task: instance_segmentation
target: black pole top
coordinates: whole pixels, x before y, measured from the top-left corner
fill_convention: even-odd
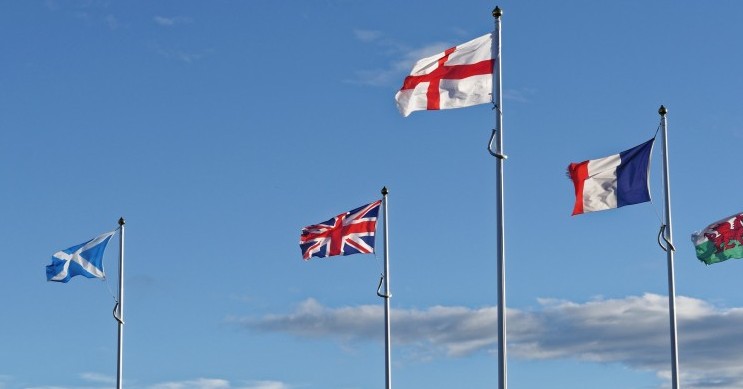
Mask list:
[[[665,116],[667,113],[667,109],[662,105],[661,105],[658,111],[658,112],[661,116]]]
[[[122,226],[125,224],[125,221],[123,217],[120,217],[119,221],[118,222],[119,225]]]
[[[388,190],[386,186],[384,186],[381,191],[381,193],[384,197],[385,196],[388,194]]]
[[[494,10],[492,12],[493,17],[497,19],[501,17],[502,15],[502,11],[497,5]]]

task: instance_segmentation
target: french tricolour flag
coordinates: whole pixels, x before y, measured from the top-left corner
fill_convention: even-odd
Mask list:
[[[649,184],[648,180],[650,161],[654,138],[642,144],[617,154],[602,158],[575,163],[571,163],[567,169],[574,184],[576,199],[572,215],[615,208],[650,201]]]

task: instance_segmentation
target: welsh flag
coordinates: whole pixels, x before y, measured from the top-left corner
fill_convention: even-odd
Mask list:
[[[708,265],[731,259],[743,258],[743,213],[739,213],[711,224],[701,231],[696,232],[692,234],[691,239],[695,246],[697,258]]]

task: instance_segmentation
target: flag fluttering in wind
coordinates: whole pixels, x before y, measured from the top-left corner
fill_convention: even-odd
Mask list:
[[[642,144],[617,154],[602,158],[575,163],[571,163],[568,168],[569,175],[574,185],[576,199],[572,215],[576,215],[589,212],[610,209],[650,201],[649,182],[649,173],[650,159],[654,138]]]
[[[402,115],[407,117],[411,112],[421,110],[434,110],[464,107],[491,102],[494,60],[493,39],[493,34],[489,33],[463,44],[450,48],[443,52],[420,60],[414,65],[410,75],[406,77],[402,87],[395,97],[398,108]]]
[[[66,283],[74,276],[80,275],[90,278],[105,278],[103,266],[103,257],[106,246],[111,237],[115,234],[117,230],[115,230],[96,237],[86,242],[55,253],[52,257],[52,263],[46,267],[47,280]]]
[[[724,261],[730,259],[743,258],[743,213],[736,214],[711,224],[704,229],[696,232],[692,234],[691,239],[695,246],[696,254],[697,258],[708,265]]]
[[[304,260],[308,260],[312,257],[322,257],[374,252],[374,243],[376,226],[381,200],[374,202],[338,215],[326,221],[302,228],[299,242]]]

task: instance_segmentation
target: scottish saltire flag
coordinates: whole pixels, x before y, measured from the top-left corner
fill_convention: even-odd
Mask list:
[[[576,198],[572,215],[615,208],[650,201],[649,182],[649,174],[650,160],[654,138],[642,144],[617,154],[602,158],[575,163],[571,163],[568,168],[569,175],[574,185]]]
[[[304,260],[308,260],[312,257],[322,257],[363,253],[372,253],[374,249],[374,243],[376,226],[381,200],[374,202],[341,214],[326,221],[305,227],[302,230],[299,243],[302,254]]]
[[[86,242],[55,253],[52,257],[52,263],[46,267],[47,280],[66,283],[74,276],[80,275],[90,278],[105,278],[102,260],[107,243],[117,230],[115,230],[96,237]]]
[[[464,107],[492,102],[493,69],[495,60],[493,32],[472,40],[416,62],[409,74],[405,79],[401,88],[395,96],[399,112],[406,118],[411,112],[421,110],[437,110]]]
[[[692,234],[691,239],[694,244],[697,258],[708,265],[724,261],[730,259],[743,258],[743,213],[736,214],[711,224],[702,230]]]

